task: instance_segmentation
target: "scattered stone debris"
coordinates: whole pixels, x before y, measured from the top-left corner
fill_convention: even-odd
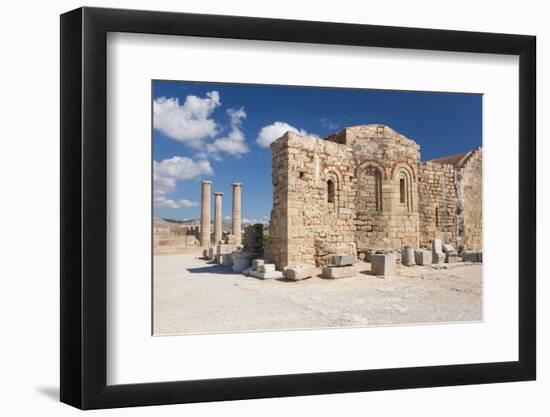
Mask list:
[[[401,256],[402,264],[406,266],[414,266],[415,264],[415,254],[413,246],[407,245],[403,247]]]
[[[421,266],[426,265],[430,265],[432,262],[432,253],[431,251],[419,249],[420,250],[415,250],[415,260],[416,264]]]
[[[294,266],[289,266],[284,269],[284,274],[285,278],[296,281],[301,280],[312,277],[315,273],[315,265],[308,263],[299,264]]]
[[[387,277],[396,274],[396,263],[397,263],[395,254],[372,254],[371,270],[371,274],[374,275]]]

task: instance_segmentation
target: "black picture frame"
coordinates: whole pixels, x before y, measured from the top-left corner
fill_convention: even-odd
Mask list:
[[[532,36],[304,21],[243,17],[95,8],[84,7],[61,15],[61,306],[60,310],[61,330],[61,401],[82,409],[89,409],[338,393],[532,380],[536,378],[536,76],[536,38]],[[106,100],[107,95],[106,50],[108,32],[120,32],[328,44],[517,55],[519,59],[519,267],[519,361],[402,368],[263,376],[107,386],[107,252],[107,123]]]

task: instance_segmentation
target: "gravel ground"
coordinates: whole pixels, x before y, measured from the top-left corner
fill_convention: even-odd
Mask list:
[[[261,280],[234,273],[228,268],[200,259],[200,253],[154,256],[154,335],[171,334],[318,328],[353,326],[475,321],[482,321],[482,265],[458,263],[449,269],[436,269],[430,266],[398,267],[398,275],[386,279],[370,275],[370,263],[358,262],[359,272],[356,277],[334,280],[324,279],[317,276],[306,280],[296,282],[283,280]]]

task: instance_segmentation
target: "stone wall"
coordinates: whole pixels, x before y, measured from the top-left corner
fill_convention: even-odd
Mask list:
[[[456,244],[456,203],[455,170],[452,164],[442,164],[435,162],[426,162],[419,164],[419,180],[418,185],[420,221],[420,246],[431,248],[431,240],[436,238],[451,243]]]
[[[482,250],[482,211],[483,207],[482,196],[482,178],[483,173],[482,162],[482,149],[478,148],[470,154],[460,167],[456,171],[458,215],[458,247],[463,249]]]
[[[270,232],[264,256],[281,270],[284,266],[313,261],[318,265],[326,265],[331,254],[355,254],[369,250],[400,250],[405,245],[430,247],[431,239],[438,238],[456,244],[459,230],[463,242],[475,249],[481,245],[481,155],[460,160],[459,168],[449,163],[431,162],[421,163],[419,145],[385,125],[367,125],[347,128],[324,139],[289,132],[271,144],[272,155],[273,208],[271,213]],[[458,216],[457,201],[462,209]],[[474,199],[467,197],[473,193]]]

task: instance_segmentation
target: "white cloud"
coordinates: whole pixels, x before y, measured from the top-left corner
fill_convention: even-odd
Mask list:
[[[175,200],[169,199],[164,196],[156,196],[154,199],[154,203],[155,207],[163,207],[175,209],[182,208],[186,208],[198,206],[197,202],[184,199]]]
[[[217,139],[212,143],[207,145],[206,150],[208,154],[212,155],[215,159],[219,158],[219,154],[222,152],[235,156],[240,156],[249,152],[249,149],[245,142],[245,136],[241,128],[242,126],[242,120],[246,118],[246,113],[242,107],[238,109],[228,109],[227,113],[230,119],[230,131],[227,136]]]
[[[153,107],[153,118],[154,128],[160,131],[171,138],[177,140],[195,148],[199,148],[202,144],[203,140],[210,137],[214,137],[218,132],[218,127],[216,122],[210,117],[214,110],[221,105],[219,93],[216,91],[211,91],[206,94],[206,98],[202,98],[192,95],[188,95],[183,105],[180,105],[178,98],[171,98],[161,97],[154,100]]]
[[[327,129],[331,131],[335,131],[338,129],[339,125],[338,123],[335,123],[330,120],[331,119],[325,118],[320,118],[319,120],[323,126]]]
[[[269,220],[268,216],[262,216],[262,218],[261,219],[253,218],[242,218],[241,221],[244,224],[263,224],[265,225],[269,223]]]
[[[188,180],[203,176],[208,176],[213,175],[213,171],[208,160],[200,160],[196,161],[190,158],[176,156],[169,159],[166,159],[160,162],[154,161],[153,181],[154,205],[158,207],[179,208],[183,208],[197,206],[196,202],[190,201],[185,199],[173,200],[166,197],[175,191],[177,180]]]
[[[281,121],[277,121],[269,125],[262,127],[258,134],[256,142],[260,147],[269,147],[275,140],[284,135],[288,131],[298,133],[304,135],[309,135],[309,133],[303,129],[299,129],[285,122]]]

